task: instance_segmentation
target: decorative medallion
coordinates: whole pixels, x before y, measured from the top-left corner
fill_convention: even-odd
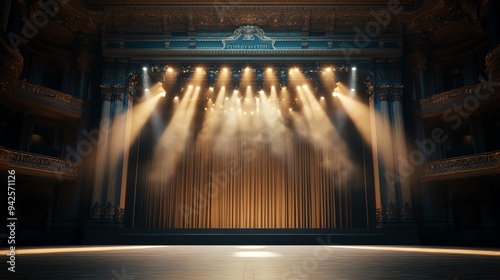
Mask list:
[[[222,40],[223,44],[223,49],[230,50],[257,50],[274,49],[275,40],[267,37],[262,29],[256,26],[247,25],[239,27],[229,38]]]

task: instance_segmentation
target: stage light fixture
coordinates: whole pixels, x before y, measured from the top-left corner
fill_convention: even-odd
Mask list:
[[[249,72],[250,71],[250,67],[246,67],[245,70],[245,72]]]
[[[323,96],[321,96],[320,99],[323,100],[326,98]]]
[[[332,70],[332,68],[331,67],[327,67],[325,70],[327,71],[325,72],[331,72]]]
[[[198,72],[202,72],[203,69],[201,67],[197,67],[196,70]]]
[[[189,84],[188,88],[192,88],[194,86],[190,85]]]
[[[143,71],[147,71],[149,69],[147,67],[143,67]]]
[[[338,93],[337,92],[333,92],[332,95],[334,97],[338,97]]]
[[[166,92],[164,91],[162,92],[161,93],[161,97],[165,97],[166,96]]]
[[[210,87],[209,88],[210,91],[214,91],[214,87],[212,86]]]
[[[269,72],[272,72],[273,71],[271,67],[267,68],[268,73]]]
[[[168,67],[167,70],[168,73],[173,73],[174,70],[170,67]]]
[[[354,92],[356,90],[353,88],[351,88],[351,92]]]
[[[150,90],[147,88],[144,90],[147,92]]]
[[[223,69],[223,72],[227,72],[228,70],[227,66],[226,68],[225,66]]]
[[[351,69],[352,71],[356,71],[357,69],[357,67],[352,67]]]

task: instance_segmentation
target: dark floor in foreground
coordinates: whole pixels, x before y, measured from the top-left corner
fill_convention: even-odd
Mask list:
[[[118,280],[161,279],[214,279],[218,280],[277,279],[438,279],[458,280],[467,279],[500,279],[500,251],[481,249],[477,250],[454,248],[405,247],[385,246],[184,246],[138,247],[129,246],[101,247],[92,247],[51,248],[28,250],[18,250],[16,257],[16,273],[8,273],[6,262],[2,261],[4,270],[0,275],[0,279],[106,279]],[[61,250],[57,252],[49,252],[49,250]]]

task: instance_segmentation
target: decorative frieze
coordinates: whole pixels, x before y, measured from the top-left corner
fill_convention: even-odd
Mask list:
[[[91,206],[90,211],[89,220],[98,221],[113,221],[122,222],[124,221],[124,217],[125,209],[118,207],[116,207],[109,202],[107,202],[104,206],[99,203],[100,202],[96,202]]]
[[[52,89],[46,88],[42,86],[31,84],[27,82],[23,81],[18,81],[17,86],[18,84],[18,89],[25,93],[34,95],[51,101],[60,104],[73,107],[75,109],[81,109],[83,105],[83,100],[79,99],[68,94],[63,93]]]
[[[425,176],[432,176],[458,174],[464,172],[469,172],[480,171],[490,169],[495,169],[497,173],[500,168],[500,152],[492,152],[490,153],[486,153],[474,155],[460,157],[442,160],[431,162],[425,165],[424,170]]]
[[[101,89],[102,101],[124,101],[126,85],[101,85],[100,87]]]
[[[474,95],[479,93],[482,95],[488,92],[493,95],[496,92],[495,87],[499,86],[498,82],[493,82],[490,80],[479,84],[467,86],[460,88],[455,89],[431,96],[425,99],[420,99],[420,105],[423,110],[429,107],[437,106],[441,106],[447,104],[447,103],[452,104],[469,96]]]
[[[411,204],[407,202],[403,204],[401,208],[400,215],[401,220],[410,220],[414,218],[413,212],[413,208]]]
[[[377,85],[377,92],[379,100],[380,101],[391,101],[389,100],[396,101],[401,101],[403,96],[403,86],[401,85],[387,85],[383,84],[381,85]]]
[[[13,166],[27,168],[54,173],[63,174],[67,176],[74,177],[78,177],[78,164],[71,161],[64,160],[60,159],[26,152],[17,151],[5,148],[0,146],[0,162],[4,164]]]
[[[385,211],[385,218],[388,220],[397,220],[398,218],[398,213],[396,204],[395,204],[392,202],[390,202],[387,206],[386,210]]]
[[[373,79],[371,75],[368,75],[363,82],[366,88],[366,91],[369,97],[369,100],[372,101],[373,99]]]
[[[0,37],[0,93],[9,93],[15,88],[17,80],[23,68],[23,63],[24,59],[20,51],[13,49],[8,42],[4,39]]]

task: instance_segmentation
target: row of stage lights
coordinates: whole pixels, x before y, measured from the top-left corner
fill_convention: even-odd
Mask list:
[[[329,66],[324,68],[320,72],[324,74],[332,73],[339,70],[334,67]],[[299,67],[293,67],[288,70],[290,74],[302,72]],[[168,73],[177,74],[174,68],[166,66],[164,69]],[[201,73],[206,74],[206,70],[202,67],[196,67],[194,71]],[[254,72],[255,70],[248,66],[243,68],[243,72],[247,73],[253,70]],[[268,67],[265,71],[269,73],[275,73],[274,68]],[[354,75],[357,70],[357,66],[350,67],[350,69]],[[344,66],[338,69],[342,72],[347,72],[348,68]],[[286,86],[284,81],[281,81],[281,89],[285,91]],[[230,71],[228,67],[224,67],[220,70],[225,73]],[[148,67],[143,67],[144,75],[149,71]],[[209,90],[213,92],[215,89],[214,85],[209,86]],[[166,97],[166,92],[164,91],[160,93],[162,97]],[[338,93],[335,91],[332,93],[333,97],[337,97]],[[190,70],[185,69],[181,72],[186,73],[190,72]],[[354,93],[356,91],[354,87],[351,88],[351,93]],[[239,93],[239,89],[235,89],[232,93]],[[284,70],[281,70],[281,78],[283,79]],[[264,93],[264,90],[259,90],[259,93]],[[225,90],[225,85],[220,88]],[[247,86],[247,89],[251,89],[251,86]],[[146,87],[145,92],[150,91]],[[275,87],[273,84],[272,88],[274,91]],[[313,69],[308,72],[315,72]],[[307,85],[303,85],[304,88],[307,88]],[[150,69],[156,71],[159,69]],[[157,82],[161,85],[163,83]],[[189,87],[193,87],[190,84]],[[296,87],[300,89],[300,86]],[[196,87],[199,88],[199,86]]]
[[[330,73],[338,70],[337,69],[337,68],[328,66],[330,67],[326,67],[320,72],[325,73]],[[166,66],[168,67],[165,68],[167,73],[176,73],[175,69],[171,67]],[[289,73],[296,72],[300,72],[300,68],[298,67],[294,67],[289,69]],[[206,73],[204,68],[202,67],[196,67],[196,72],[204,72]],[[266,72],[270,73],[274,73],[274,68],[270,67],[266,68]],[[253,70],[255,70],[248,66],[243,69],[244,72],[249,72]],[[222,67],[222,72],[228,72],[230,68],[226,67]],[[353,66],[352,68],[351,66],[351,71],[357,71],[357,67]],[[148,67],[143,67],[143,71],[147,72],[148,71]],[[345,73],[347,68],[340,68]],[[183,72],[187,72],[190,70],[183,70]]]

